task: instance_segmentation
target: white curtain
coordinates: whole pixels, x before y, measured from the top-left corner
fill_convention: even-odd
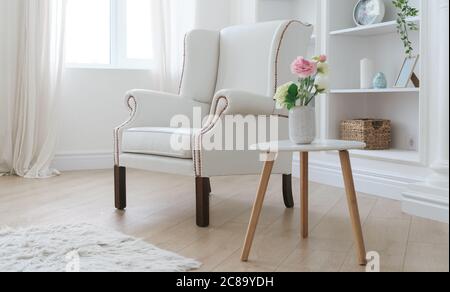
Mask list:
[[[184,43],[183,39],[186,32],[194,28],[195,22],[195,8],[196,0],[152,0],[152,8],[153,32],[152,36],[153,40],[155,56],[155,63],[152,72],[152,79],[156,81],[160,90],[168,92],[176,92],[178,88],[178,81],[181,74],[182,56]]]
[[[65,0],[0,0],[0,19],[2,19],[0,34],[1,39],[9,41],[1,42],[0,67],[0,119],[0,173],[14,174],[29,178],[44,178],[58,175],[57,171],[49,168],[55,152],[56,138],[56,107],[61,73],[63,62],[63,45]]]

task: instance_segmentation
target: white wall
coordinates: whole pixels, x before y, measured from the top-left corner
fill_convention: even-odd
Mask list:
[[[101,169],[113,167],[113,129],[128,119],[129,113],[124,101],[125,92],[132,89],[151,89],[157,87],[150,78],[150,72],[141,70],[91,69],[65,69],[62,84],[62,92],[60,100],[59,133],[56,157],[53,164],[58,170]]]
[[[196,0],[197,4],[196,27],[199,28],[214,30],[219,30],[225,27],[230,25],[234,17],[232,10],[232,6],[229,0]]]
[[[124,101],[125,93],[131,89],[149,89],[155,87],[150,80],[149,72],[141,70],[79,69],[65,69],[62,86],[60,126],[58,149],[58,154],[93,153],[112,153],[113,145],[112,133],[114,128],[126,120],[129,116]]]

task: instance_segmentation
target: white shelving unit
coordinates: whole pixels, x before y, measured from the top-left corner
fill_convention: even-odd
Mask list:
[[[321,136],[325,138],[340,139],[340,124],[342,120],[360,118],[388,119],[392,121],[393,131],[393,138],[392,149],[384,151],[355,151],[358,157],[363,158],[412,164],[419,164],[423,160],[421,134],[421,107],[422,101],[421,90],[412,86],[407,88],[397,88],[393,87],[405,57],[402,44],[397,33],[395,17],[396,11],[390,0],[385,0],[387,11],[384,23],[366,26],[358,26],[354,24],[352,14],[358,0],[323,0],[324,9],[322,11],[324,20],[322,29],[324,42],[322,49],[329,57],[332,70],[331,81],[332,91],[320,104],[324,123]],[[376,65],[376,71],[385,73],[388,80],[388,89],[359,89],[360,83],[360,60],[364,58],[372,59]],[[421,31],[409,34],[417,53],[421,50]],[[421,17],[408,19],[421,27]],[[421,8],[421,0],[409,1],[417,7]],[[415,72],[422,80],[420,63]]]
[[[330,35],[335,36],[343,35],[346,36],[356,36],[363,37],[379,35],[394,33],[397,31],[397,25],[396,21],[387,21],[382,23],[373,25],[363,26],[354,27],[330,32]],[[412,22],[420,26],[420,17],[416,17],[412,18],[409,18],[408,21]]]
[[[259,8],[253,9],[255,21],[295,18],[315,24],[315,37],[311,42],[311,50],[315,55],[321,53],[328,55],[331,73],[330,79],[332,91],[327,95],[319,97],[316,102],[318,133],[321,139],[333,139],[340,138],[340,125],[342,120],[364,118],[389,119],[392,123],[393,142],[390,150],[378,151],[352,151],[352,164],[355,176],[355,184],[359,192],[403,201],[402,208],[407,213],[442,220],[448,222],[448,200],[441,188],[446,178],[439,178],[448,168],[448,111],[442,110],[448,106],[444,79],[449,74],[444,69],[448,56],[442,55],[448,45],[448,0],[408,0],[411,4],[420,9],[420,16],[408,20],[417,24],[421,31],[410,33],[415,52],[421,56],[415,72],[420,80],[421,88],[415,88],[411,85],[407,88],[394,88],[394,84],[403,63],[405,55],[403,45],[397,32],[395,19],[397,11],[390,0],[384,0],[386,5],[386,16],[382,23],[363,27],[355,25],[353,18],[353,10],[359,0],[240,0],[241,3],[257,3]],[[342,187],[342,177],[336,173],[340,168],[338,156],[334,153],[313,153],[310,158],[310,179],[318,183]],[[388,80],[388,88],[383,90],[360,89],[360,60],[364,58],[369,58],[374,61],[376,72],[384,72]],[[299,175],[299,156],[294,156],[293,175]],[[434,176],[429,180],[430,172]]]
[[[399,93],[416,93],[420,92],[420,88],[414,88],[410,87],[412,88],[397,88],[377,89],[334,89],[329,92],[332,94],[378,94]]]
[[[420,164],[424,162],[425,151],[423,127],[427,99],[422,90],[411,85],[407,88],[395,88],[394,84],[405,57],[403,46],[397,33],[396,22],[396,10],[391,0],[384,0],[386,4],[386,17],[382,23],[366,26],[356,26],[353,20],[353,10],[358,0],[253,0],[255,4],[255,22],[283,19],[297,19],[315,25],[315,32],[311,42],[309,55],[323,53],[329,56],[331,71],[330,80],[332,89],[329,95],[318,100],[317,107],[321,138],[336,139],[340,138],[340,124],[342,120],[358,118],[374,118],[391,119],[393,127],[393,140],[392,149],[384,151],[358,151],[354,153],[359,157],[373,160],[395,162],[402,164]],[[388,84],[388,89],[360,89],[360,61],[364,58],[371,58],[376,65],[376,71],[386,73]],[[409,34],[417,53],[426,56],[422,43],[423,37],[423,20],[420,16],[408,19],[418,25],[422,30]],[[426,0],[410,0],[411,4],[424,11]],[[421,61],[415,72],[423,82]]]

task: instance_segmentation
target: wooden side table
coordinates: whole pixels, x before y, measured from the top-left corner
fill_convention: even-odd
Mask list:
[[[300,161],[301,169],[300,173],[301,187],[301,230],[303,238],[307,238],[309,232],[308,211],[308,186],[309,182],[308,173],[310,152],[335,151],[339,152],[346,191],[351,220],[357,248],[359,264],[363,266],[367,264],[365,247],[362,230],[360,217],[353,177],[350,159],[349,150],[363,149],[367,146],[363,143],[350,141],[328,140],[321,140],[309,145],[297,145],[289,141],[283,141],[259,144],[252,147],[253,150],[261,151],[266,157],[259,187],[253,209],[242,254],[241,260],[245,262],[248,260],[254,237],[262,209],[268,185],[277,153],[284,152],[300,153]]]

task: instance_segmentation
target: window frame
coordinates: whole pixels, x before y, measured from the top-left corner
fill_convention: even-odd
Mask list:
[[[139,70],[149,70],[153,68],[154,61],[151,59],[135,59],[127,58],[127,9],[126,0],[110,0],[110,60],[109,64],[83,63],[65,63],[65,68],[96,69],[108,69]]]

